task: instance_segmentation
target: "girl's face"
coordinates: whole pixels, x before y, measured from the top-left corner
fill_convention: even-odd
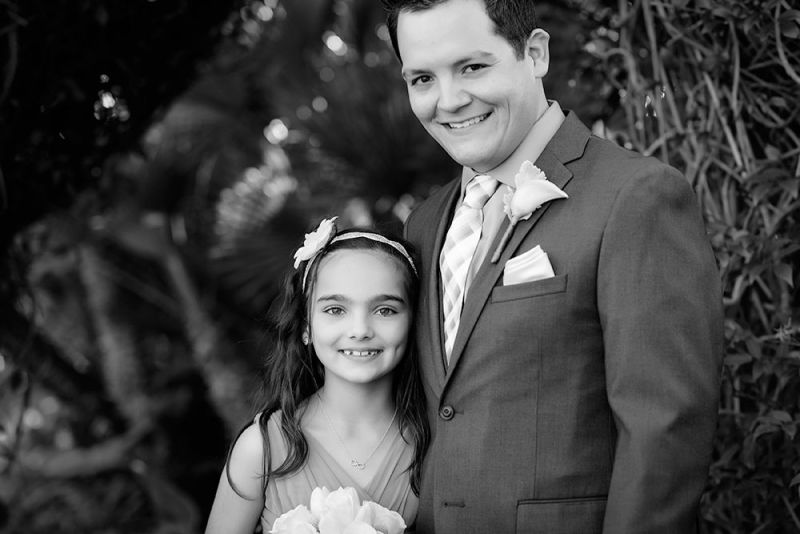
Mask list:
[[[325,369],[325,381],[338,380],[359,384],[369,384],[384,380],[391,380],[391,374],[405,354],[412,315],[409,299],[403,281],[404,272],[396,260],[384,252],[376,250],[347,249],[334,252],[322,259],[318,269],[309,307],[310,335],[317,356]]]

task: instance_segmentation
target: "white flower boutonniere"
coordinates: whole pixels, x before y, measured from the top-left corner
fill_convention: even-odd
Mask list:
[[[515,226],[520,220],[526,220],[531,217],[532,213],[546,202],[561,198],[568,198],[568,195],[557,186],[548,180],[544,172],[527,160],[521,166],[519,171],[515,176],[515,187],[507,186],[507,190],[504,196],[504,211],[509,219],[510,223],[491,259],[492,264],[497,262],[512,233]]]
[[[310,233],[305,234],[304,244],[294,253],[294,269],[298,269],[299,265],[304,261],[308,261],[315,256],[330,242],[336,231],[335,221],[337,217],[322,220],[317,228]]]

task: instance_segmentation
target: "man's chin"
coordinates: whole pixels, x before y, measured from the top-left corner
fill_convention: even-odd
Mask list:
[[[445,149],[452,159],[461,166],[471,168],[478,172],[485,172],[485,169],[491,168],[488,159],[482,154],[464,149],[456,151],[452,151]]]

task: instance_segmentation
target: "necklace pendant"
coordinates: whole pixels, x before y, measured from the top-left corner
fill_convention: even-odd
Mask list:
[[[364,470],[366,466],[365,464],[360,462],[355,459],[351,459],[351,465],[354,469],[359,470]]]

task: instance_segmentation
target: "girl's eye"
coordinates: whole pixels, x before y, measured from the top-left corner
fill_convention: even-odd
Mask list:
[[[393,308],[387,307],[381,307],[376,310],[376,312],[379,316],[384,317],[388,317],[396,314],[397,312]]]
[[[324,309],[323,308],[323,313],[325,313],[331,315],[340,315],[344,313],[344,309],[342,307],[336,306],[331,306]]]

